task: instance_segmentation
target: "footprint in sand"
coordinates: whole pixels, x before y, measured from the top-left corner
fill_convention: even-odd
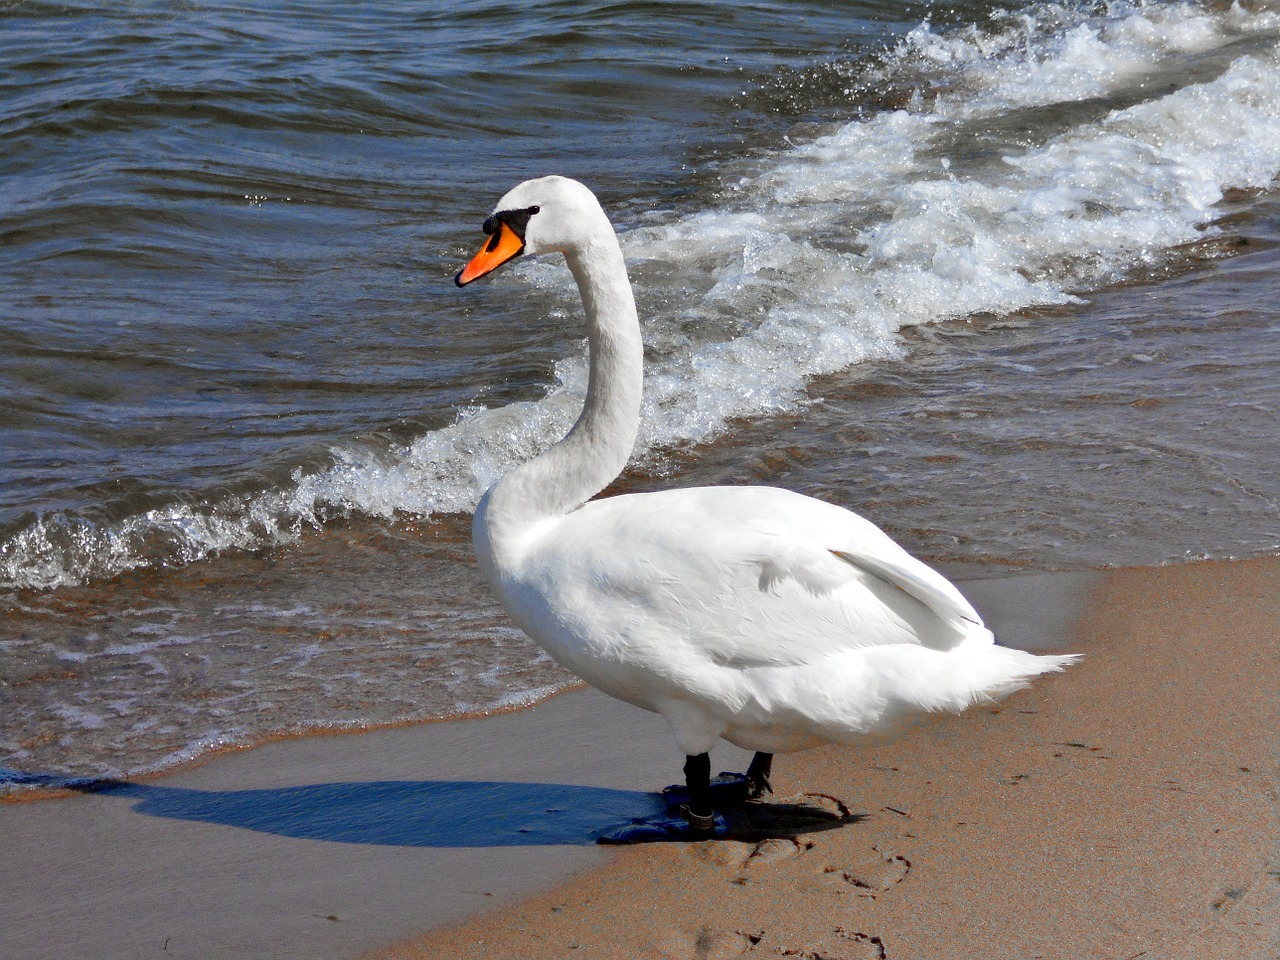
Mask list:
[[[839,928],[835,932],[834,938],[820,946],[794,949],[783,946],[775,947],[772,952],[776,955],[804,960],[889,960],[884,942],[880,937],[859,932],[849,932]]]
[[[741,866],[749,869],[772,865],[802,854],[814,846],[812,841],[790,838],[770,838],[758,842]]]
[[[805,852],[814,846],[814,842],[801,838],[778,837],[752,842],[744,842],[727,840],[701,846],[692,850],[694,855],[724,867],[729,867],[739,871],[750,869],[754,870],[788,860]]]
[[[745,933],[737,931],[727,933],[713,931],[707,927],[699,932],[694,944],[693,956],[698,960],[726,960],[749,953],[759,944],[763,937],[763,931],[752,933]]]
[[[807,793],[768,803],[749,803],[725,812],[730,821],[730,838],[690,845],[690,855],[739,871],[756,870],[791,859],[812,849],[816,843],[807,835],[841,827],[861,819],[837,798],[822,794]]]
[[[873,847],[873,855],[847,867],[829,866],[823,869],[826,875],[855,888],[859,896],[875,898],[877,894],[887,891],[903,881],[911,871],[911,863],[906,857],[896,854],[887,854]]]

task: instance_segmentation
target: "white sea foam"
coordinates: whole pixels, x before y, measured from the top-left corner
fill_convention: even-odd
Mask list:
[[[637,283],[647,340],[658,358],[648,369],[640,452],[713,439],[733,418],[785,411],[801,403],[809,380],[869,359],[900,356],[903,326],[1068,302],[1080,292],[1167,256],[1171,248],[1202,237],[1225,190],[1271,186],[1280,170],[1280,15],[1268,7],[1217,10],[1186,3],[1112,3],[1102,10],[1044,4],[997,15],[990,23],[949,32],[922,24],[876,64],[859,66],[862,85],[912,87],[904,109],[861,117],[774,157],[726,189],[720,206],[659,218],[622,236],[624,251],[641,279],[650,266],[689,278],[675,305],[664,290]],[[571,424],[586,386],[585,357],[581,351],[561,361],[543,400],[461,410],[455,423],[397,449],[344,445],[327,469],[295,472],[287,488],[207,505],[174,504],[103,528],[65,515],[41,518],[0,546],[0,576],[12,585],[46,587],[78,582],[152,561],[191,562],[214,553],[289,540],[332,515],[467,512],[496,476],[555,441]],[[979,163],[964,151],[991,123],[1030,107],[1042,112],[1033,136],[1001,140],[998,156]],[[546,289],[565,303],[571,295],[566,270],[548,262],[521,264],[499,283]],[[1182,64],[1237,43],[1248,46],[1200,83],[1178,86]],[[1127,109],[1065,112],[1057,128],[1048,108],[1121,94]]]
[[[1246,10],[1237,3],[1226,11],[1212,11],[1193,3],[1112,2],[1102,16],[1086,7],[1046,3],[994,14],[992,23],[941,34],[926,24],[909,33],[900,52],[919,65],[931,66],[950,88],[940,94],[935,112],[948,118],[1102,97],[1168,67],[1175,56],[1202,53],[1222,47],[1243,35],[1275,33],[1278,14],[1266,9]]]

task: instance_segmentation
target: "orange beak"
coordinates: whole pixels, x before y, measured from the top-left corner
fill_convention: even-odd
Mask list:
[[[522,253],[524,246],[524,242],[511,227],[499,219],[496,228],[484,246],[455,277],[455,283],[461,287],[489,273]]]

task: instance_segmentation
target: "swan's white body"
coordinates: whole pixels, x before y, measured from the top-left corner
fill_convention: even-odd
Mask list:
[[[685,755],[705,754],[718,738],[765,753],[799,750],[832,741],[862,742],[889,737],[915,716],[940,710],[954,710],[1016,690],[1037,674],[1061,669],[1074,658],[1033,655],[997,646],[978,615],[949,581],[909,555],[873,524],[839,507],[775,487],[723,487],[681,489],[588,501],[622,471],[636,441],[642,378],[642,346],[631,289],[615,233],[591,192],[576,182],[553,176],[520,185],[500,200],[495,217],[512,210],[527,213],[522,250],[527,253],[562,251],[579,286],[587,318],[592,368],[583,414],[565,440],[504,476],[483,496],[472,526],[478,560],[506,610],[552,657],[592,685],[615,697],[664,716]]]

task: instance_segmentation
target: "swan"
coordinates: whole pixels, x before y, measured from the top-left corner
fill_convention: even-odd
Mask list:
[[[589,336],[589,382],[582,414],[564,439],[504,475],[482,496],[473,518],[473,543],[480,568],[511,618],[559,663],[604,693],[664,717],[685,757],[682,815],[663,828],[697,837],[723,833],[724,820],[714,809],[709,750],[721,738],[756,753],[745,774],[729,780],[753,798],[770,789],[772,756],[832,742],[882,742],[925,713],[952,711],[1003,696],[1073,662],[1076,656],[1039,656],[999,646],[979,615],[951,582],[913,557],[871,522],[841,507],[780,488],[749,486],[683,488],[590,500],[622,472],[633,450],[640,418],[643,352],[635,302],[617,236],[593,192],[575,180],[554,176],[523,182],[502,197],[482,228],[489,239],[454,279],[462,287],[518,257],[561,252],[579,288]]]

